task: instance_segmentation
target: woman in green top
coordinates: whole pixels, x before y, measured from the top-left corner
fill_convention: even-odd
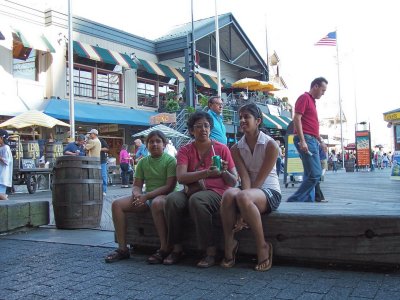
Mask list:
[[[136,168],[133,186],[132,195],[115,200],[112,204],[112,216],[119,248],[105,257],[105,262],[114,262],[123,259],[128,259],[130,256],[125,237],[126,233],[126,227],[125,214],[128,212],[144,212],[150,209],[156,229],[160,239],[160,249],[154,254],[147,259],[148,263],[155,264],[162,263],[164,258],[169,254],[169,248],[167,244],[167,228],[164,213],[164,209],[165,197],[175,189],[177,181],[176,176],[176,159],[163,152],[167,142],[166,136],[161,131],[155,130],[150,133],[146,140],[146,145],[150,153],[150,155],[140,160]],[[143,192],[144,183],[147,191]]]

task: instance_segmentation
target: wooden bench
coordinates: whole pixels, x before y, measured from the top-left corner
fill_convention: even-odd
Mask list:
[[[350,209],[343,206],[331,203],[318,204],[312,203],[291,203],[283,202],[278,211],[263,217],[263,225],[267,240],[271,241],[274,247],[274,256],[280,259],[307,262],[330,263],[345,263],[375,265],[398,265],[400,261],[400,215],[398,209],[378,209],[366,210],[365,208],[352,206]],[[150,212],[148,213],[131,213],[127,215],[127,222],[128,228],[126,237],[128,244],[147,247],[159,247],[159,241]],[[250,230],[243,230],[235,235],[240,242],[239,253],[255,255],[255,246],[253,234]],[[186,249],[197,250],[197,243],[193,223],[188,216],[184,221],[185,235],[183,244]],[[223,249],[222,225],[218,214],[214,218],[214,228],[219,249]]]
[[[27,227],[36,227],[41,225],[45,225],[49,224],[49,201],[22,201],[4,200],[0,202],[0,233],[8,232],[18,228]]]

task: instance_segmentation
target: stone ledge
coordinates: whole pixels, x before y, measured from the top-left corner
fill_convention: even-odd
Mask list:
[[[25,227],[36,227],[42,225],[48,225],[50,217],[49,208],[49,201],[30,201],[16,202],[12,200],[6,200],[4,201],[0,201],[0,233],[8,232],[18,228]]]

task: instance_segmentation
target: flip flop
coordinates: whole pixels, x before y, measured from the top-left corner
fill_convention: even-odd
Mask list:
[[[163,264],[166,265],[173,265],[178,263],[181,259],[183,255],[183,251],[179,252],[172,252],[163,260]]]
[[[224,268],[232,268],[235,264],[236,257],[239,247],[239,241],[236,241],[236,246],[233,248],[232,253],[232,259],[228,259],[224,258],[221,263],[220,266]]]
[[[269,246],[269,253],[268,258],[263,261],[262,262],[257,264],[254,269],[256,271],[265,272],[263,271],[268,271],[272,266],[273,251],[273,247],[271,243],[269,242],[267,242]]]
[[[202,268],[206,268],[211,267],[215,265],[215,256],[206,255],[206,256],[201,259],[197,265],[197,267]]]

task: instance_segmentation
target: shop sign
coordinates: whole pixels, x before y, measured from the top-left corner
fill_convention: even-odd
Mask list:
[[[99,125],[99,132],[101,133],[118,132],[118,124],[106,124],[102,125]]]
[[[150,124],[153,125],[164,123],[175,123],[176,121],[176,114],[174,113],[160,113],[150,118]]]
[[[384,120],[387,121],[400,120],[400,112],[393,112],[395,113],[391,113],[384,115]]]

